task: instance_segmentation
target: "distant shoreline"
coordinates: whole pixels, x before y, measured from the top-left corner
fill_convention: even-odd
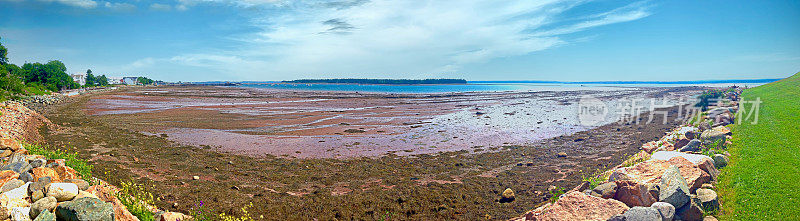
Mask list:
[[[218,81],[196,82],[187,82],[187,84],[218,85],[221,84],[242,84],[246,85],[265,84],[342,84],[365,85],[442,85],[475,84],[500,83],[530,83],[553,84],[618,84],[622,85],[635,84],[663,84],[667,85],[674,84],[705,84],[744,83],[770,83],[780,80],[780,78],[774,79],[743,79],[721,80],[705,80],[683,81],[584,81],[580,82],[576,81],[539,81],[535,80],[507,81],[468,81],[464,80],[463,83],[378,83],[366,83],[318,82],[299,82],[298,80],[288,81]],[[464,79],[455,79],[459,81]]]
[[[467,84],[468,82],[463,79],[353,79],[347,78],[349,79],[302,79],[287,81],[283,81],[280,83],[293,83],[306,84],[311,83],[318,84],[316,83],[337,84],[367,84],[390,85],[420,85],[453,84]]]

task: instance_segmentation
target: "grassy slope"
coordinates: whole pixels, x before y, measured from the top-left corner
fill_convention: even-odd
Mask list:
[[[734,133],[733,144],[729,149],[732,155],[731,164],[723,169],[719,187],[722,204],[721,218],[725,220],[800,220],[800,160],[800,72],[786,79],[743,91],[742,99],[747,101],[760,98],[761,102],[757,124],[751,124],[753,117],[739,125],[731,126]],[[742,117],[746,117],[752,105],[744,105]]]

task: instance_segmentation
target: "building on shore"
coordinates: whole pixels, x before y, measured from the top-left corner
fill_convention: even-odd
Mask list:
[[[70,75],[74,81],[80,85],[85,85],[86,79],[84,74],[72,74]]]
[[[137,85],[138,83],[138,77],[123,77],[121,81],[122,84],[129,85]]]

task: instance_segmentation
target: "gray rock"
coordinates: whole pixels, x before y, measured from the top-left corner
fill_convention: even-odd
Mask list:
[[[676,208],[679,208],[685,205],[690,200],[689,193],[690,195],[690,190],[686,181],[680,173],[680,170],[675,166],[671,166],[663,173],[661,180],[659,187],[660,187],[660,192],[658,198],[660,202],[665,202],[671,204]]]
[[[655,199],[659,199],[660,191],[660,187],[656,184],[649,184],[647,185],[648,189],[647,189],[649,194]]]
[[[55,214],[58,220],[73,221],[114,221],[113,205],[96,198],[86,197],[85,198],[81,198],[71,201],[62,203],[57,206]]]
[[[679,151],[683,152],[692,151],[700,151],[701,141],[697,139],[692,139],[691,141],[682,147],[681,147]]]
[[[33,178],[32,174],[28,172],[23,172],[25,173],[20,173],[19,179],[26,183],[29,182],[33,182]]]
[[[29,164],[25,161],[24,162],[24,158],[22,159],[23,161],[13,161],[13,154],[12,157],[12,161],[0,168],[0,172],[2,170],[10,170],[14,171],[18,173],[22,173],[25,172],[31,168]]]
[[[702,220],[704,216],[704,212],[696,203],[692,202],[690,202],[676,210],[675,220],[684,220],[689,221],[698,220]],[[691,200],[694,201],[694,199]]]
[[[727,130],[720,127],[716,127],[709,130],[705,130],[701,135],[701,139],[703,143],[704,144],[708,145],[713,144],[718,142],[718,145],[722,146],[725,142],[726,137],[724,137],[728,134],[723,131]]]
[[[662,217],[657,209],[650,207],[633,207],[624,213],[623,216],[625,216],[627,221],[661,221]]]
[[[0,192],[4,193],[5,192],[15,189],[25,184],[25,182],[21,180],[17,179],[13,179],[13,180],[7,182],[0,187]]]
[[[56,216],[52,212],[45,210],[46,211],[42,211],[33,221],[56,221]]]
[[[617,215],[615,216],[614,216],[608,219],[607,221],[626,221],[626,217],[623,215]]]
[[[673,220],[675,215],[676,209],[673,205],[665,202],[657,202],[650,206],[658,210],[661,216],[662,220],[663,221],[671,221]]]
[[[44,166],[46,164],[46,160],[42,159],[36,159],[32,161],[30,161],[30,164],[32,168],[36,168]]]
[[[714,166],[717,168],[722,168],[728,165],[729,159],[726,155],[720,154],[715,154],[713,158],[714,162]]]
[[[594,196],[601,197],[606,199],[613,198],[615,193],[616,193],[617,187],[616,183],[614,182],[607,182],[602,184],[601,184],[596,187],[592,190]]]
[[[30,192],[40,191],[44,192],[45,187],[49,185],[51,182],[51,177],[41,177],[43,178],[39,178],[38,181],[31,183],[28,190]]]
[[[90,186],[88,182],[84,180],[80,179],[67,179],[62,182],[68,183],[72,183],[76,184],[81,191],[86,191]]]
[[[48,211],[53,210],[55,209],[57,205],[57,201],[55,197],[45,197],[31,204],[30,215],[31,218],[35,218],[39,215],[44,211]]]
[[[719,204],[718,197],[715,191],[714,191],[710,189],[697,189],[696,194],[695,203],[698,203],[701,208],[705,211],[715,211],[719,209]]]

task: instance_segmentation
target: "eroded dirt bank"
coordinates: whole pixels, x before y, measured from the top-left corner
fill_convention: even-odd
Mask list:
[[[82,156],[91,159],[99,176],[113,183],[134,179],[138,182],[152,184],[152,191],[161,199],[158,203],[160,207],[186,212],[196,203],[203,201],[206,206],[217,211],[238,214],[242,205],[252,202],[254,206],[249,212],[265,219],[436,219],[460,219],[471,220],[487,218],[506,219],[530,210],[550,196],[547,189],[550,185],[567,188],[575,186],[580,180],[582,171],[590,171],[607,166],[620,164],[624,155],[636,153],[644,142],[661,136],[666,131],[676,126],[677,108],[670,108],[668,124],[611,124],[590,130],[521,145],[488,146],[477,152],[468,150],[399,156],[392,152],[374,157],[340,158],[306,158],[294,159],[269,155],[264,156],[238,155],[216,152],[214,148],[200,148],[169,140],[169,135],[147,135],[137,132],[143,127],[135,121],[123,121],[119,118],[98,117],[84,110],[96,100],[112,94],[107,93],[80,97],[69,102],[49,107],[45,114],[53,123],[60,125],[58,130],[43,129],[45,140],[53,145],[71,146]],[[506,187],[516,191],[516,200],[511,203],[497,203],[500,194]],[[556,157],[559,152],[567,152],[567,157]],[[661,122],[661,115],[655,115],[654,122]],[[200,176],[200,180],[191,180],[194,175]]]

